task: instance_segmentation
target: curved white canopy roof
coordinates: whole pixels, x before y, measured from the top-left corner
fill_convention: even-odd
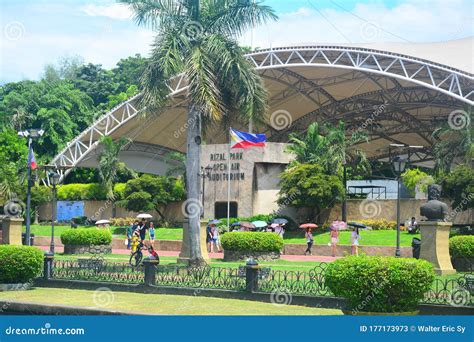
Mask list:
[[[431,135],[435,127],[447,122],[449,114],[455,110],[462,111],[474,104],[474,78],[472,72],[472,38],[450,42],[433,44],[392,44],[382,49],[370,49],[365,46],[303,46],[266,49],[250,53],[247,57],[263,77],[270,94],[269,109],[266,126],[258,129],[266,133],[269,141],[287,142],[289,132],[304,131],[312,121],[329,122],[345,121],[348,132],[359,129],[367,129],[370,136],[370,142],[361,146],[370,158],[382,159],[387,157],[387,148],[390,143],[400,143],[423,146],[414,156],[420,164],[430,165],[432,147],[435,142]],[[140,95],[135,96],[103,116],[66,146],[54,159],[52,163],[58,166],[82,166],[93,167],[97,165],[98,141],[102,135],[109,135],[115,139],[124,136],[130,137],[134,142],[122,151],[121,158],[138,171],[162,174],[167,168],[165,155],[170,151],[185,151],[187,101],[186,96],[186,80],[182,74],[169,81],[170,95],[170,106],[147,117],[142,117],[139,113],[138,103]],[[219,127],[214,127],[207,132],[206,143],[226,143],[226,132]],[[237,121],[233,126],[245,130]]]

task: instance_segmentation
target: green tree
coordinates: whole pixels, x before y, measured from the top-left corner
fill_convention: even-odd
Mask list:
[[[312,219],[319,222],[321,209],[331,207],[337,202],[341,200],[343,193],[343,186],[341,180],[335,175],[328,175],[320,165],[314,164],[301,164],[297,163],[284,171],[281,175],[279,197],[277,201],[279,205],[292,206],[299,208],[308,208],[312,209]]]
[[[412,195],[415,195],[417,186],[418,186],[421,191],[425,193],[427,192],[428,185],[435,183],[433,177],[424,172],[417,168],[415,169],[408,169],[401,175],[403,184],[405,185]]]
[[[0,132],[0,154],[0,203],[3,204],[15,196],[21,196],[23,193],[23,186],[26,172],[28,149],[25,140],[19,137],[16,131],[5,127]]]
[[[126,58],[119,61],[114,69],[112,69],[114,82],[118,83],[118,91],[123,92],[127,92],[127,89],[132,85],[138,86],[140,82],[140,78],[144,71],[146,67],[148,60],[139,54],[134,55]]]
[[[114,142],[112,138],[108,136],[103,136],[100,140],[100,145],[102,149],[98,156],[98,162],[99,178],[103,187],[106,191],[106,195],[108,199],[114,199],[114,184],[117,179],[118,172],[122,169],[127,169],[124,163],[120,161],[119,156],[121,149],[130,141],[123,137]]]
[[[227,123],[237,119],[245,123],[250,120],[256,124],[262,121],[266,108],[267,93],[260,77],[249,61],[245,59],[236,39],[247,30],[277,17],[272,9],[250,0],[233,0],[225,1],[203,0],[157,1],[139,0],[121,0],[133,10],[138,25],[147,25],[157,31],[150,60],[141,79],[143,90],[142,105],[150,110],[163,107],[169,92],[166,84],[170,77],[183,72],[187,77],[189,106],[188,113],[186,177],[188,199],[194,202],[198,200],[200,193],[200,146],[201,128],[212,122],[221,122]],[[189,220],[189,228],[191,244],[191,263],[199,264],[203,262],[200,245],[199,215],[190,215]]]
[[[442,182],[444,195],[453,201],[452,204],[452,208],[461,211],[465,210],[469,208],[474,208],[474,171],[471,167],[464,165],[459,165],[454,170],[444,177]]]
[[[156,210],[160,216],[162,220],[166,219],[163,213],[163,209],[170,203],[185,200],[185,193],[183,181],[181,179],[177,178],[162,176],[156,176],[145,174],[135,179],[129,180],[126,184],[124,194],[124,199],[117,204],[131,211],[140,212],[152,210]]]

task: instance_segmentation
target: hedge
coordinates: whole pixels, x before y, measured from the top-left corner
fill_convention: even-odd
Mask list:
[[[283,239],[279,235],[265,232],[229,232],[221,236],[221,242],[224,250],[234,251],[257,252],[279,252],[283,247]]]
[[[451,257],[474,257],[474,235],[457,236],[450,238],[449,243],[449,249]]]
[[[362,220],[354,220],[364,224],[367,226],[372,228],[372,230],[395,230],[397,226],[395,221],[389,221],[385,219],[364,219]]]
[[[25,283],[38,276],[43,268],[43,263],[44,255],[42,251],[35,247],[27,246],[5,245],[0,245],[0,283]]]
[[[109,231],[105,229],[91,228],[79,228],[77,229],[69,229],[65,231],[61,234],[61,240],[63,244],[68,245],[82,245],[86,246],[95,245],[107,245],[111,243],[112,239],[112,235]]]
[[[335,296],[346,298],[353,311],[372,312],[402,312],[415,310],[417,305],[424,295],[430,288],[435,278],[433,267],[428,261],[408,258],[364,256],[350,256],[334,261],[328,265],[325,276],[326,284]]]

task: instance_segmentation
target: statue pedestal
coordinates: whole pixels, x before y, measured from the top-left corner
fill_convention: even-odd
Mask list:
[[[177,260],[178,263],[189,263],[191,253],[191,249],[189,229],[189,225],[187,219],[183,223],[183,237],[181,249],[180,253]],[[206,236],[206,232],[207,220],[200,220],[200,235],[201,255],[205,261],[209,261],[208,250],[207,252]]]
[[[2,219],[2,244],[18,245],[22,245],[22,225],[23,219],[15,217],[6,217]]]
[[[422,221],[419,222],[421,234],[420,259],[426,260],[433,264],[435,272],[439,275],[447,275],[456,273],[452,265],[449,252],[449,235],[452,224],[451,222],[437,221]]]

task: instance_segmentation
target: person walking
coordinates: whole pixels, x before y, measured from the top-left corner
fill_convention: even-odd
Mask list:
[[[219,233],[218,226],[217,228],[214,224],[211,229],[212,235],[212,245],[214,246],[213,250],[217,250],[218,253],[221,253],[221,249],[219,239]]]
[[[148,229],[150,241],[153,246],[155,239],[155,230],[154,223],[152,222],[150,222],[149,231]]]
[[[138,222],[139,221],[135,221],[132,225],[128,226],[126,230],[127,244],[127,249],[130,250],[131,248],[132,241],[132,237],[133,231],[137,228]]]
[[[337,247],[339,235],[339,231],[335,228],[331,228],[330,232],[330,236],[331,240],[330,244],[332,248],[332,256],[335,257],[337,253]]]
[[[311,254],[312,256],[312,247],[314,240],[313,242],[313,237],[312,230],[309,228],[307,228],[305,234],[305,236],[307,244],[307,248],[305,251],[304,255],[306,255],[308,252],[310,256]]]
[[[211,226],[209,223],[206,228],[206,241],[207,251],[210,252],[211,252],[212,242],[212,237]]]
[[[352,230],[351,235],[351,241],[352,255],[358,255],[358,249],[360,236],[359,231],[360,230],[356,227]]]
[[[142,220],[138,227],[140,238],[140,239],[142,242],[145,241],[146,237],[146,232],[149,228],[145,219],[142,219]]]

